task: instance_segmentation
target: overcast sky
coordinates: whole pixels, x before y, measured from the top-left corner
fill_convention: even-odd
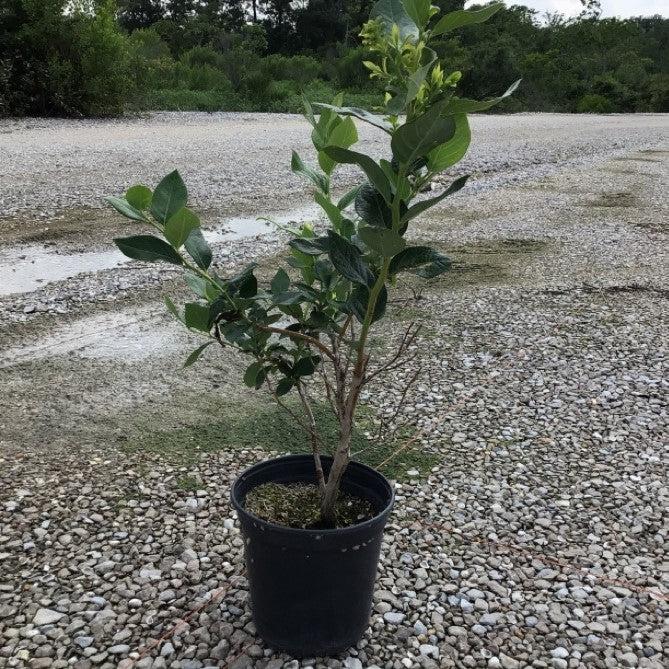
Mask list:
[[[669,0],[602,0],[601,3],[604,16],[616,16],[620,17],[639,16],[648,16],[656,14],[669,17]],[[558,12],[570,16],[580,14],[582,7],[579,0],[505,0],[507,5],[518,4],[527,6],[542,12]]]

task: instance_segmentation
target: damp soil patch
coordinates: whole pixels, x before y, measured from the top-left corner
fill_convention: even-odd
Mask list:
[[[244,505],[246,510],[258,517],[269,522],[293,528],[306,529],[324,529],[320,516],[320,494],[317,486],[313,484],[289,484],[267,483],[250,490],[246,496]],[[343,528],[352,526],[373,518],[375,514],[374,508],[370,502],[342,491],[339,495],[335,507],[335,528]]]
[[[627,192],[614,192],[610,193],[603,193],[595,199],[584,203],[584,206],[595,208],[633,208],[639,206],[639,201],[637,197],[631,193]]]

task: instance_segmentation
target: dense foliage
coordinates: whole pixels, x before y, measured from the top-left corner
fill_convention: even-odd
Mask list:
[[[368,58],[359,35],[373,0],[147,0],[6,0],[0,6],[0,114],[114,115],[125,105],[132,109],[299,111],[301,90],[312,100],[329,101],[337,90],[344,90],[349,104],[374,105],[379,103],[378,87],[368,81],[362,62]],[[490,95],[502,80],[524,78],[522,92],[500,108],[507,111],[523,110],[585,112],[669,111],[669,19],[656,17],[621,20],[599,18],[596,0],[582,0],[588,9],[575,20],[553,15],[546,18],[519,4],[502,9],[489,23],[469,27],[455,35],[443,35],[433,46],[448,66],[463,72],[461,87],[471,97]],[[461,8],[464,0],[433,0],[443,13]]]
[[[484,22],[500,9],[499,3],[477,11],[458,11],[441,16],[428,0],[378,0],[362,30],[363,45],[371,55],[366,65],[384,93],[381,114],[342,105],[342,97],[316,107],[304,99],[306,119],[311,126],[317,165],[309,165],[293,151],[291,167],[314,187],[314,197],[330,224],[316,232],[310,224],[290,229],[289,256],[268,284],[261,285],[251,264],[235,275],[215,264],[195,213],[187,207],[187,190],[177,170],[165,177],[153,191],[142,184],[131,187],[124,196],[107,198],[119,213],[158,232],[160,236],[140,234],[114,240],[121,251],[132,259],[181,265],[196,299],[179,309],[168,299],[168,308],[184,325],[205,339],[185,362],[192,365],[211,343],[238,351],[251,360],[243,377],[248,387],[267,388],[277,400],[291,392],[300,397],[304,411],[302,419],[287,408],[310,436],[325,522],[332,522],[340,481],[348,464],[356,410],[362,389],[373,379],[406,362],[416,331],[409,327],[396,353],[383,361],[370,351],[369,333],[384,316],[390,290],[409,273],[429,279],[449,270],[450,259],[428,246],[413,245],[404,238],[414,219],[464,186],[468,176],[460,177],[440,193],[424,199],[419,195],[436,176],[462,160],[471,140],[467,113],[489,109],[506,98],[518,87],[514,83],[503,96],[480,102],[455,93],[460,73],[446,71],[431,45],[460,28]],[[387,156],[379,160],[351,148],[359,141],[355,120],[369,123],[387,134]],[[337,444],[323,444],[314,417],[315,402],[329,404],[339,425]],[[365,181],[345,195],[337,196],[334,177],[338,164],[355,164],[364,175]],[[329,472],[322,467],[321,453],[334,456]]]

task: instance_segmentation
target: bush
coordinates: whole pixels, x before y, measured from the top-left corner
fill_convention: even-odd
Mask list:
[[[616,108],[613,102],[602,95],[596,94],[585,94],[579,101],[577,105],[577,111],[580,113],[595,113],[602,114],[615,112]]]
[[[140,108],[161,111],[202,111],[209,112],[246,110],[246,104],[238,98],[232,90],[202,91],[172,89],[150,90],[141,101]]]
[[[669,112],[669,74],[661,73],[653,75],[650,79],[649,85],[650,99],[649,103],[650,111],[664,113]]]
[[[269,78],[276,81],[283,80],[289,80],[304,85],[318,78],[321,74],[322,68],[320,62],[311,57],[301,55],[289,57],[278,54],[273,54],[261,60],[261,69]]]
[[[363,61],[371,59],[368,51],[362,48],[356,48],[347,51],[334,61],[334,73],[338,83],[341,88],[368,88],[370,84],[368,70],[363,66]]]
[[[221,68],[223,64],[221,53],[210,47],[206,46],[197,46],[183,53],[180,60],[191,67],[208,66],[214,68]]]
[[[5,97],[10,101],[4,105],[4,113],[15,114],[83,116],[101,116],[118,115],[123,112],[126,98],[133,94],[130,73],[130,53],[128,39],[121,34],[115,21],[115,4],[110,1],[100,2],[94,15],[79,11],[63,14],[61,0],[14,0],[3,18],[3,25],[9,25],[9,41],[7,73],[4,78]]]

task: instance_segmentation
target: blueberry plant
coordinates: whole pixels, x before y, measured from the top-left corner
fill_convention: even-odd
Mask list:
[[[431,198],[421,195],[428,184],[463,158],[471,142],[467,113],[488,109],[515,90],[516,83],[499,98],[480,102],[457,96],[456,88],[461,72],[447,74],[429,43],[461,27],[487,20],[503,5],[496,3],[474,11],[460,10],[441,16],[428,0],[379,0],[360,36],[372,59],[365,65],[385,89],[384,107],[374,112],[343,106],[341,96],[331,104],[311,105],[305,100],[305,115],[309,125],[318,165],[310,165],[293,151],[291,167],[314,187],[314,198],[330,222],[322,231],[306,224],[289,230],[287,269],[279,269],[268,284],[260,286],[252,264],[232,276],[212,266],[212,252],[202,233],[197,215],[187,205],[187,190],[177,170],[166,176],[153,191],[142,185],[132,186],[123,197],[109,197],[106,201],[127,218],[150,226],[161,236],[141,234],[114,240],[127,257],[145,261],[161,261],[181,266],[195,297],[180,310],[168,298],[167,307],[185,326],[207,338],[185,361],[189,366],[213,343],[239,351],[250,359],[243,382],[257,389],[266,386],[277,399],[294,391],[304,412],[294,416],[308,432],[313,452],[323,521],[333,523],[335,502],[350,455],[352,431],[361,391],[372,378],[400,364],[411,336],[405,336],[399,350],[387,360],[373,362],[369,347],[370,332],[384,315],[389,292],[406,272],[429,279],[449,270],[449,259],[430,246],[412,245],[406,238],[413,220],[464,186],[468,176],[460,177]],[[355,120],[374,125],[388,140],[387,156],[378,160],[352,148],[358,140]],[[314,393],[332,408],[339,427],[337,444],[323,445],[313,412]],[[337,199],[335,195],[334,175],[340,164],[356,165],[365,181]],[[333,460],[329,470],[321,465],[322,452],[330,452]]]

